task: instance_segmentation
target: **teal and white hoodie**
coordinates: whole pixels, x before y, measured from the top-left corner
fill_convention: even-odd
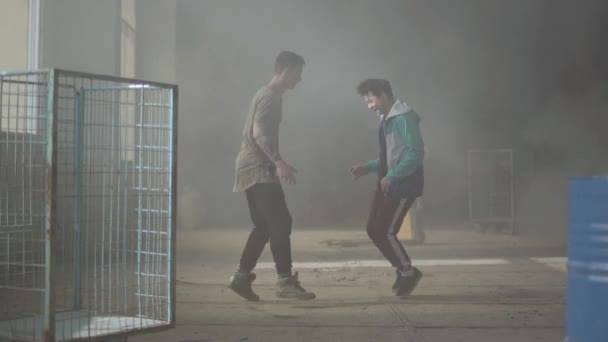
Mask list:
[[[395,186],[395,190],[400,197],[411,195],[412,191],[418,196],[422,195],[423,175],[424,143],[419,129],[420,117],[415,111],[404,102],[396,100],[388,114],[381,116],[381,128],[379,132],[380,146],[380,158],[368,161],[367,166],[368,170],[377,172],[382,177],[386,176]],[[403,192],[410,192],[409,195]]]

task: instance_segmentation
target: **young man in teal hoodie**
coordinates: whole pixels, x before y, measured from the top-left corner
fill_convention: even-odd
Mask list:
[[[422,195],[424,180],[423,168],[424,144],[419,128],[420,116],[404,102],[394,99],[390,83],[383,79],[367,79],[359,84],[357,88],[359,95],[363,97],[369,109],[377,114],[380,118],[378,135],[380,148],[379,158],[351,167],[351,174],[356,179],[370,172],[377,172],[378,182],[367,226],[367,232],[370,238],[384,256],[396,269],[397,278],[393,286],[393,292],[398,296],[410,295],[423,275],[412,263],[404,248],[397,238],[397,234],[408,211],[417,198]]]

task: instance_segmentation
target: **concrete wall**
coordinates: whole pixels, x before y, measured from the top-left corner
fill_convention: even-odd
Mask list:
[[[40,55],[42,68],[58,68],[114,75],[120,75],[120,17],[121,5],[120,0],[46,0],[41,2],[41,48]]]
[[[254,91],[271,79],[273,59],[280,50],[289,49],[302,53],[307,62],[303,83],[287,95],[281,141],[281,153],[300,170],[297,187],[287,187],[287,198],[297,225],[335,224],[351,219],[361,228],[368,211],[373,183],[372,177],[353,184],[348,175],[349,164],[377,155],[376,118],[369,114],[355,92],[356,83],[366,77],[386,77],[392,82],[395,95],[410,103],[423,116],[422,129],[429,151],[425,169],[427,182],[424,204],[431,217],[453,224],[467,220],[466,152],[470,148],[512,147],[525,152],[535,142],[524,136],[528,132],[537,137],[565,108],[572,109],[564,118],[573,119],[577,105],[572,98],[573,89],[584,92],[598,75],[599,47],[603,46],[599,26],[605,19],[605,2],[595,0],[583,2],[473,0],[469,1],[338,0],[324,1],[259,0],[254,2],[234,0],[178,1],[177,40],[177,76],[180,86],[180,190],[187,191],[195,204],[191,219],[198,227],[248,225],[248,214],[243,196],[232,194],[233,170],[245,114]],[[533,203],[545,201],[544,191],[538,191]],[[563,141],[564,135],[556,131],[552,138]],[[588,99],[580,99],[580,106],[591,103]],[[593,104],[593,112],[598,113],[601,106]],[[550,182],[551,186],[562,187],[561,183]],[[552,211],[543,209],[541,218]],[[598,91],[598,102],[605,93]]]
[[[28,0],[13,0],[9,1],[3,1],[0,7],[0,45],[1,49],[0,58],[0,70],[21,70],[26,69],[27,65],[28,20]]]
[[[135,57],[137,62],[135,66],[136,78],[169,83],[175,83],[176,79],[175,74],[175,51],[176,29],[176,10],[177,6],[176,1],[156,0],[137,0],[136,5],[137,32]]]
[[[47,0],[41,2],[41,66],[47,68],[53,67],[66,69],[170,82],[175,82],[175,27],[176,1],[148,0]]]
[[[440,208],[448,219],[461,220],[466,212],[466,201],[458,197],[465,192],[465,154],[471,114],[479,90],[488,88],[490,82],[482,74],[491,68],[491,49],[500,45],[497,40],[483,51],[478,47],[485,16],[473,7],[453,3],[431,6],[415,1],[385,0],[380,2],[354,1],[309,2],[264,0],[255,3],[242,1],[183,1],[178,3],[177,73],[180,86],[181,144],[180,181],[185,190],[192,188],[199,207],[193,212],[199,227],[249,224],[244,196],[231,193],[234,174],[234,159],[238,150],[246,111],[256,89],[271,80],[273,59],[280,50],[289,49],[301,53],[307,62],[301,85],[286,95],[281,140],[281,154],[299,170],[297,186],[285,188],[296,225],[346,224],[362,228],[370,205],[375,177],[371,176],[354,183],[348,174],[350,164],[377,157],[377,117],[369,112],[354,90],[358,82],[369,77],[385,77],[391,81],[396,96],[414,106],[423,117],[422,127],[430,152],[427,167],[427,207]]]

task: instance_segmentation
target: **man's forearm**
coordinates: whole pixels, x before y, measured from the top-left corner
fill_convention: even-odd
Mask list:
[[[256,143],[260,149],[272,162],[276,162],[281,159],[278,149],[278,142],[274,141],[278,137],[272,137],[268,135],[268,131],[264,122],[260,120],[255,120],[253,127],[253,136]]]

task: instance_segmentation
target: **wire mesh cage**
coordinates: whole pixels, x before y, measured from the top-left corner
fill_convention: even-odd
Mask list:
[[[68,341],[134,333],[171,327],[175,319],[175,226],[177,139],[177,87],[172,85],[58,70],[0,73],[0,306],[0,341]]]
[[[497,231],[508,230],[512,235],[514,231],[514,185],[513,162],[513,151],[509,149],[477,149],[468,151],[468,182],[469,216],[470,223],[484,232],[489,229],[493,229]]]

